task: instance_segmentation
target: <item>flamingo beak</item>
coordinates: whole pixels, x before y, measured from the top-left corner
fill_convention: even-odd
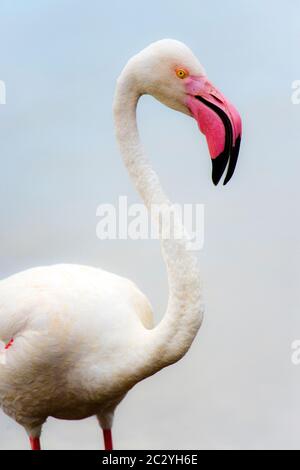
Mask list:
[[[240,148],[242,129],[242,125],[240,115],[233,105],[208,81],[206,77],[189,77],[186,86],[188,94],[186,104],[192,115],[196,120],[201,131],[206,137],[212,162],[212,179],[214,184],[217,185],[222,177],[227,167],[227,172],[224,181],[225,186],[234,174],[238,158]]]

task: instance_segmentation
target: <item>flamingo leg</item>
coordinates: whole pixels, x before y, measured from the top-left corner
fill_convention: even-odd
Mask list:
[[[31,437],[30,435],[30,440],[31,450],[41,450],[40,441],[41,440],[37,437]]]
[[[103,429],[103,433],[105,449],[106,450],[108,451],[113,450],[112,432],[111,429]]]

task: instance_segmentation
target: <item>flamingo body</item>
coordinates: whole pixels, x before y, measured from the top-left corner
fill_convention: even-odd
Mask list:
[[[153,326],[153,320],[151,306],[146,298],[131,281],[100,269],[74,265],[60,265],[33,269],[20,273],[0,282],[0,322],[1,340],[7,343],[10,338],[14,339],[12,346],[1,353],[1,361],[4,367],[0,367],[0,400],[5,411],[29,431],[43,424],[47,416],[65,419],[80,419],[93,415],[108,416],[128,390],[126,383],[122,384],[122,374],[119,374],[118,365],[128,358],[128,369],[132,360],[132,347],[136,342],[136,337],[142,337],[145,330]]]

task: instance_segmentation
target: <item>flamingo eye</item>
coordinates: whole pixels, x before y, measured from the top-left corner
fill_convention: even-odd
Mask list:
[[[176,73],[177,77],[181,79],[185,79],[188,75],[188,73],[185,69],[179,68],[180,69],[176,69]]]

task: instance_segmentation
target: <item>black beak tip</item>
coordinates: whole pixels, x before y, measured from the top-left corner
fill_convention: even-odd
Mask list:
[[[239,154],[241,142],[241,136],[237,136],[239,137],[236,140],[235,145],[232,149],[226,177],[224,181],[224,186],[230,181],[235,171],[236,166]]]
[[[212,180],[214,185],[217,186],[220,180],[220,178],[216,178],[213,173],[212,178]]]
[[[227,166],[227,173],[223,183],[225,187],[231,179],[234,173],[236,166],[240,149],[241,137],[239,136],[236,141],[234,147],[232,148],[230,153],[224,151],[223,153],[216,158],[212,160],[212,179],[215,186],[218,184]]]
[[[213,159],[212,160],[212,180],[214,185],[217,186],[220,181],[225,170],[229,159],[229,155],[228,152],[224,152],[217,157]]]

